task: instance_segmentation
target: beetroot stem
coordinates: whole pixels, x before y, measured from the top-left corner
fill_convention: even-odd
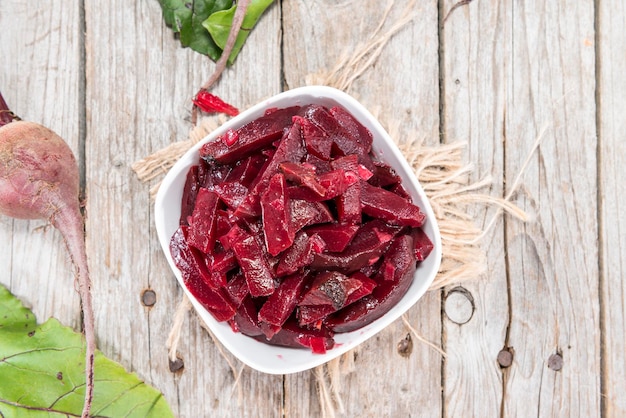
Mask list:
[[[50,221],[59,230],[62,235],[76,271],[76,280],[78,284],[78,290],[82,304],[85,340],[86,340],[85,367],[86,387],[82,418],[88,417],[90,412],[94,389],[94,360],[96,348],[95,331],[95,323],[91,292],[91,286],[84,240],[84,221],[79,209],[66,206],[55,213]]]
[[[215,70],[209,79],[200,89],[208,90],[219,78],[225,69],[231,53],[234,47],[244,19],[250,0],[238,0],[236,9],[233,20],[225,46],[219,59],[216,64]]]
[[[12,122],[15,120],[21,120],[18,116],[10,110],[0,91],[0,127]]]

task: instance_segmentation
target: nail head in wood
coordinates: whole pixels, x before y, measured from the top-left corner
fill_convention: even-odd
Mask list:
[[[156,294],[153,290],[149,289],[148,289],[143,292],[141,299],[143,305],[148,307],[152,307],[156,302]]]
[[[184,370],[184,364],[183,360],[179,357],[177,357],[176,360],[169,360],[169,368],[172,373],[179,372],[177,371],[182,371],[183,368]]]
[[[399,354],[403,357],[409,357],[412,352],[413,346],[413,345],[412,339],[410,333],[407,333],[405,337],[398,342],[397,346],[397,350]]]
[[[550,356],[548,360],[548,367],[553,370],[555,371],[559,371],[562,369],[563,365],[563,358],[561,354],[559,353],[555,353]]]
[[[503,368],[507,368],[511,366],[513,361],[513,353],[510,348],[506,347],[500,351],[497,356],[497,360],[499,365]]]

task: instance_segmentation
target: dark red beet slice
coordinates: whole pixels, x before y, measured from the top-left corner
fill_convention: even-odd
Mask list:
[[[170,251],[173,259],[180,271],[184,283],[187,288],[202,305],[219,321],[226,321],[234,316],[236,308],[226,291],[222,288],[213,289],[205,283],[205,278],[201,271],[210,276],[202,259],[197,257],[194,253],[193,248],[189,247],[186,241],[186,227],[180,227],[173,236],[170,243]]]
[[[249,293],[246,280],[243,274],[236,274],[226,285],[225,287],[229,294],[235,306],[239,307],[245,298]]]
[[[227,181],[214,186],[214,190],[219,197],[229,208],[234,210],[240,206],[244,200],[248,193],[248,189],[243,185],[236,181]]]
[[[354,272],[364,267],[375,263],[386,250],[396,234],[400,231],[401,227],[389,225],[379,220],[373,220],[363,225],[356,234],[352,241],[344,251],[340,253],[327,253],[315,254],[314,260],[310,267],[320,270],[332,269],[346,273]]]
[[[204,253],[208,253],[212,250],[215,243],[216,215],[219,200],[218,195],[214,192],[204,188],[200,188],[197,194],[194,210],[191,217],[188,240],[190,244]]]
[[[374,162],[375,168],[373,172],[373,176],[367,181],[374,186],[379,187],[385,187],[395,185],[400,183],[401,179],[396,173],[389,165],[378,162]]]
[[[426,234],[421,228],[412,228],[411,235],[414,241],[415,256],[418,261],[424,261],[432,251],[434,247],[433,243]]]
[[[258,154],[254,154],[243,160],[238,162],[225,178],[224,182],[232,181],[236,181],[247,187],[251,186],[253,182],[257,177],[266,160],[267,157],[260,153]]]
[[[294,199],[288,189],[288,194],[290,197],[291,212],[290,229],[296,232],[308,225],[318,224],[322,224],[335,221],[327,206],[321,202],[315,202],[299,199]]]
[[[232,248],[246,279],[250,293],[254,297],[271,295],[274,291],[274,279],[263,248],[261,243],[252,235],[244,233],[243,237],[233,243]]]
[[[186,177],[186,181],[183,190],[180,220],[180,225],[188,225],[188,217],[192,214],[195,204],[196,197],[199,189],[198,170],[199,165],[194,165],[189,170]]]
[[[324,319],[329,315],[339,310],[330,304],[322,304],[320,305],[300,305],[297,310],[297,318],[301,326],[310,326],[319,327]],[[349,305],[370,294],[376,286],[376,282],[360,272],[355,272],[349,279],[352,285],[346,288],[347,296],[345,302],[339,309]]]
[[[322,185],[318,183],[313,166],[290,162],[285,162],[280,165],[281,170],[284,174],[286,179],[308,189],[312,192],[321,197],[324,197],[326,190]]]
[[[273,325],[273,327],[262,327],[263,331],[267,338],[271,338],[276,333],[289,317],[297,304],[306,278],[305,274],[293,274],[285,278],[277,288],[274,293],[270,295],[259,311],[258,316],[259,323]]]
[[[330,158],[333,142],[323,130],[312,123],[307,119],[300,116],[294,116],[293,120],[301,124],[303,132],[303,137],[305,144],[308,153],[317,157],[323,160],[329,160]]]
[[[253,300],[250,295],[249,295],[244,298],[232,320],[235,324],[239,332],[252,337],[259,336],[263,336],[263,332],[258,324],[257,313],[257,309]]]
[[[237,141],[233,145],[229,146],[219,138],[203,145],[200,151],[200,157],[208,159],[215,160],[222,164],[228,164],[246,157],[255,152],[267,147],[273,142],[282,136],[284,128],[290,124],[292,117],[300,108],[296,106],[277,110],[252,121],[236,130],[238,137]]]
[[[300,305],[332,305],[336,310],[341,308],[345,304],[348,294],[355,290],[354,288],[360,286],[360,282],[356,283],[351,282],[348,276],[336,271],[326,271],[318,274],[313,281],[310,287],[303,296]]]
[[[323,320],[329,315],[337,311],[332,305],[304,305],[302,306],[298,306],[297,311],[297,317],[299,325],[303,326],[319,328],[321,325]]]
[[[370,130],[364,126],[345,109],[339,106],[330,108],[330,112],[334,117],[338,123],[345,131],[349,135],[349,139],[355,143],[359,144],[359,148],[361,148],[367,153],[370,153],[373,141],[373,136]]]
[[[421,211],[419,207],[410,202],[410,201],[384,189],[373,186],[366,182],[361,182],[361,194],[362,212],[370,216],[381,219],[393,224],[408,226],[422,226],[425,220],[425,216]]]
[[[358,225],[350,225],[333,223],[329,224],[316,225],[306,228],[306,232],[311,235],[318,234],[326,244],[326,249],[330,252],[343,252],[360,228]]]
[[[344,193],[337,197],[335,200],[337,211],[337,217],[339,222],[347,224],[360,224],[362,220],[361,193],[361,187],[359,183],[356,183],[349,186]]]
[[[270,255],[275,256],[291,246],[295,236],[295,232],[289,228],[291,217],[291,208],[286,191],[286,182],[284,176],[280,172],[271,178],[267,188],[261,196],[260,202],[262,210],[263,232],[267,250]]]
[[[274,336],[269,340],[263,335],[254,337],[258,340],[274,345],[298,348],[306,347],[314,349],[314,352],[321,353],[333,348],[334,344],[333,333],[324,327],[320,329],[310,329],[299,326],[294,318],[290,318]]]
[[[344,193],[349,186],[359,182],[358,174],[352,172],[339,169],[330,171],[319,176],[318,179],[319,184],[326,189],[324,196],[324,200],[332,199]]]
[[[396,239],[385,256],[389,262],[405,266],[394,272],[394,280],[379,280],[377,285],[371,294],[350,305],[336,313],[331,315],[326,319],[325,324],[335,332],[349,332],[360,328],[374,321],[389,311],[404,296],[412,281],[416,268],[416,262],[414,258],[413,243],[410,235],[403,235]]]
[[[350,277],[350,281],[357,281],[361,283],[357,286],[359,287],[354,286],[352,291],[348,295],[344,306],[347,306],[372,293],[373,289],[377,286],[377,282],[364,274],[360,272],[354,272]]]
[[[173,236],[170,242],[170,252],[175,263],[181,272],[183,277],[191,276],[196,277],[207,285],[213,288],[218,288],[223,285],[222,278],[218,275],[213,275],[209,270],[202,254],[195,248],[189,245],[189,227],[185,226],[181,226]]]
[[[325,244],[317,234],[310,238],[304,231],[297,234],[291,247],[286,250],[282,255],[276,269],[276,274],[278,277],[294,273],[300,269],[310,264],[313,260],[314,254],[322,251],[325,246]]]

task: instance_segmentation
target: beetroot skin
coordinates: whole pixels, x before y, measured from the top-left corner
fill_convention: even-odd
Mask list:
[[[393,169],[377,159],[371,152],[372,134],[342,107],[307,106],[268,110],[263,116],[204,145],[199,163],[189,170],[181,203],[181,226],[171,239],[171,252],[188,288],[218,321],[228,321],[233,330],[269,344],[310,349],[315,353],[323,353],[334,346],[334,333],[356,330],[382,316],[402,298],[412,282],[417,266],[433,249],[432,243],[422,229],[426,217],[411,200]]]

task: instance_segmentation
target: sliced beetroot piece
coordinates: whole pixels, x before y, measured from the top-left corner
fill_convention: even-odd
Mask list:
[[[314,225],[306,228],[306,232],[311,235],[316,234],[320,236],[326,245],[326,250],[330,252],[343,252],[345,249],[352,240],[360,227],[358,225],[354,225],[334,223],[326,223],[328,224]]]
[[[218,238],[219,241],[225,250],[231,250],[235,242],[240,241],[249,235],[248,233],[237,224],[232,224],[232,226],[228,232]]]
[[[387,187],[395,185],[401,183],[401,179],[396,173],[393,168],[388,165],[381,162],[374,162],[375,167],[373,171],[373,176],[367,181],[372,185],[378,187]]]
[[[294,123],[284,134],[276,149],[266,162],[259,173],[258,177],[253,183],[248,194],[239,207],[235,211],[235,216],[240,217],[256,217],[261,215],[260,196],[267,187],[270,179],[279,172],[281,164],[287,162],[298,162],[306,154],[302,141],[302,134],[300,124]]]
[[[384,256],[382,264],[379,271],[383,279],[389,281],[399,282],[401,278],[405,276],[410,271],[415,272],[416,262],[413,237],[411,235],[405,236],[404,235],[395,239]]]
[[[200,187],[198,177],[198,165],[194,165],[189,170],[187,174],[182,197],[180,221],[180,225],[188,225],[188,217],[190,217],[193,211],[197,194]]]
[[[258,318],[262,329],[267,338],[271,338],[281,327],[292,313],[298,302],[305,281],[307,277],[305,274],[293,274],[284,278],[273,294],[269,296],[259,311]],[[269,327],[262,325],[268,323]]]
[[[229,232],[235,223],[232,219],[232,211],[222,209],[218,209],[216,213],[216,230],[215,235],[217,240],[219,241],[219,237],[221,237]]]
[[[211,261],[209,265],[211,271],[223,274],[225,274],[234,269],[238,266],[236,258],[232,249],[226,251],[219,243],[210,256]]]
[[[331,315],[325,320],[325,324],[335,332],[349,332],[360,328],[370,323],[379,318],[390,310],[393,306],[397,304],[407,291],[413,279],[414,274],[416,270],[416,261],[410,263],[408,270],[406,268],[401,275],[397,275],[396,280],[387,280],[379,279],[378,284],[370,295],[364,297],[358,301]],[[410,235],[402,235],[396,241],[398,244],[393,248],[412,248],[413,244]],[[385,256],[391,259],[398,257],[405,257],[404,250],[400,250],[399,254],[393,254],[391,247],[389,253]]]
[[[258,323],[257,315],[258,316],[256,305],[250,295],[249,295],[244,298],[232,320],[240,333],[253,337],[260,336],[265,337]]]
[[[216,164],[215,161],[200,160],[198,171],[198,180],[200,186],[211,190],[216,184],[223,182],[231,170],[231,165],[226,165]]]
[[[363,125],[351,114],[344,108],[339,106],[330,108],[330,112],[334,117],[338,123],[348,134],[351,140],[359,144],[359,148],[364,150],[368,154],[371,150],[373,140],[373,136],[370,130]]]
[[[357,174],[352,172],[339,169],[340,170],[333,170],[323,174],[318,177],[318,183],[327,190],[324,195],[324,200],[332,199],[344,193],[350,185],[360,182]]]
[[[360,162],[360,157],[355,154],[349,154],[351,155],[342,156],[335,159],[330,162],[332,169],[341,169],[347,171],[351,171],[357,174],[363,180],[367,181],[373,176],[373,172]]]
[[[310,201],[299,199],[295,199],[290,193],[291,191],[288,187],[288,194],[290,198],[291,214],[290,229],[296,232],[308,225],[318,224],[322,224],[335,221],[327,205],[322,202]]]
[[[243,301],[245,297],[249,295],[249,292],[246,280],[243,274],[240,273],[233,276],[227,283],[225,287],[235,306],[239,307]]]
[[[346,302],[347,295],[353,291],[355,286],[360,286],[360,283],[354,283],[350,282],[349,277],[337,271],[325,271],[316,275],[312,283],[299,302],[300,305],[329,305],[333,306],[335,310],[340,309]]]
[[[391,225],[379,220],[374,220],[366,223],[362,226],[346,249],[340,253],[327,253],[315,254],[314,260],[310,267],[319,270],[334,269],[347,274],[358,270],[364,267],[375,263],[386,250],[396,234],[400,231],[401,227]]]
[[[426,218],[419,208],[408,200],[389,191],[372,185],[366,182],[361,182],[361,196],[362,212],[370,216],[384,220],[392,224],[417,227],[422,226]]]
[[[328,172],[332,170],[329,160],[324,160],[312,154],[308,154],[303,158],[302,162],[311,166],[314,167],[316,174],[319,175]]]
[[[326,190],[317,180],[316,176],[315,167],[309,164],[296,163],[292,162],[285,162],[280,164],[280,168],[286,179],[308,189],[320,197],[324,197]]]
[[[304,141],[307,152],[323,160],[329,160],[333,143],[327,134],[320,128],[312,123],[311,121],[300,116],[294,116],[292,121],[297,121],[302,127]]]
[[[298,321],[301,326],[313,326],[317,328],[321,327],[321,322],[329,315],[339,310],[332,305],[326,304],[320,305],[299,305],[297,309],[297,315]],[[339,309],[349,305],[372,293],[377,284],[374,280],[357,271],[349,279],[352,283],[348,294],[344,303]],[[358,282],[356,286],[353,283]]]
[[[210,275],[202,259],[186,241],[187,227],[180,227],[173,236],[170,243],[170,252],[175,263],[181,273],[185,286],[204,307],[219,321],[226,321],[234,316],[236,309],[227,292],[222,288],[210,288],[205,281]]]
[[[389,190],[395,194],[404,198],[408,200],[411,200],[410,194],[408,192],[402,184],[403,183],[399,183],[389,187],[388,190]]]
[[[264,154],[253,154],[247,158],[236,163],[234,167],[229,173],[224,180],[226,182],[235,181],[241,184],[247,188],[252,185],[252,184],[257,177],[267,158]]]
[[[359,183],[356,183],[349,186],[344,193],[336,197],[335,200],[338,222],[346,224],[361,224],[362,218],[361,195],[361,187]]]
[[[319,105],[311,105],[306,108],[304,112],[303,117],[311,122],[325,133],[333,143],[331,150],[331,156],[336,155],[343,155],[354,154],[359,155],[364,154],[368,154],[369,150],[366,145],[362,142],[360,138],[355,138],[352,133],[343,128],[334,116],[330,112],[327,108]]]
[[[250,293],[253,297],[264,296],[268,296],[274,292],[274,279],[262,245],[255,236],[249,234],[244,232],[241,238],[232,244],[232,248],[247,282]]]
[[[349,293],[346,299],[344,306],[347,306],[372,293],[373,289],[377,286],[377,282],[364,274],[360,272],[355,272],[350,276],[350,280],[359,282],[359,286],[353,286],[353,290]]]
[[[234,210],[242,204],[248,193],[248,189],[242,184],[236,181],[228,181],[215,185],[213,189],[218,196],[220,200],[226,204],[229,208]]]
[[[306,347],[311,349],[316,353],[323,353],[327,350],[332,349],[334,345],[333,333],[323,326],[321,329],[309,329],[298,325],[296,320],[292,317],[283,325],[280,331],[275,334],[269,341],[264,335],[253,337],[260,341],[275,345],[298,348]]]
[[[312,327],[317,328],[321,327],[323,320],[329,315],[337,311],[332,305],[304,305],[302,306],[298,306],[296,312],[297,319],[300,326],[311,328]]]
[[[197,195],[193,212],[191,216],[188,239],[190,244],[204,253],[209,253],[213,249],[215,242],[216,218],[216,214],[218,207],[219,200],[218,195],[214,192],[204,188],[200,188]]]
[[[414,250],[417,261],[424,261],[432,251],[434,249],[434,245],[424,231],[420,228],[413,228],[411,231],[411,235],[414,241]]]
[[[175,263],[181,272],[183,278],[188,277],[193,277],[195,281],[201,281],[213,288],[218,288],[223,284],[219,276],[214,276],[208,268],[204,257],[202,253],[194,247],[190,246],[189,241],[189,227],[185,226],[181,226],[172,237],[170,244],[170,252]]]
[[[303,232],[299,232],[295,237],[292,245],[282,254],[276,269],[276,275],[279,277],[297,272],[299,269],[308,265],[312,262],[314,254],[313,246],[307,234]]]
[[[229,147],[226,142],[219,139],[204,144],[200,150],[200,157],[209,160],[214,160],[222,164],[228,164],[246,157],[269,146],[283,135],[283,131],[286,126],[290,125],[292,116],[300,109],[296,106],[277,110],[254,120],[236,130],[238,137],[237,141]]]
[[[286,193],[286,182],[284,176],[280,172],[271,178],[267,188],[261,196],[260,202],[262,210],[263,232],[267,250],[270,255],[275,256],[291,246],[295,236],[295,232],[289,228],[291,217],[291,207],[289,202],[289,198]]]

